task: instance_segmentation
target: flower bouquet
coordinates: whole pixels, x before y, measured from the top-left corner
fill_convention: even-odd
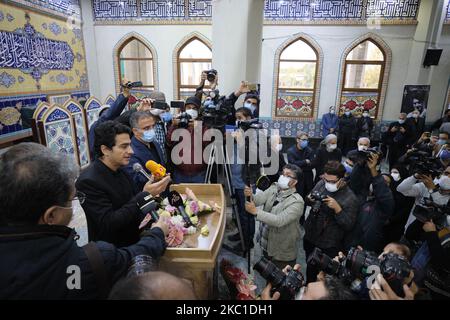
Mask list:
[[[238,268],[233,265],[226,259],[221,259],[220,269],[221,273],[227,285],[228,289],[230,293],[231,299],[240,300],[257,300],[259,299],[255,292],[257,287],[254,282],[251,276],[248,275]]]

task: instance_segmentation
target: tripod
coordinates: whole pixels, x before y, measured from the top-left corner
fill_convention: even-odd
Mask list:
[[[244,242],[244,238],[241,223],[236,201],[236,196],[235,191],[231,183],[231,170],[228,155],[226,151],[226,147],[223,143],[222,148],[223,156],[225,160],[223,165],[226,182],[226,186],[229,192],[231,200],[233,215],[236,219],[236,222],[241,242],[242,254],[245,258],[246,248]],[[218,158],[218,152],[216,144],[213,144],[211,150],[209,157],[207,170],[206,171],[205,183],[210,183],[210,180],[214,164]],[[235,252],[235,250],[226,245],[223,246],[230,251]]]

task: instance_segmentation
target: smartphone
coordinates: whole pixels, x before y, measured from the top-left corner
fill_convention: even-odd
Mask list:
[[[248,87],[250,91],[257,91],[257,84],[255,83],[248,83],[247,86]]]
[[[167,103],[160,101],[154,101],[152,105],[152,108],[157,109],[166,110],[167,106],[168,106]]]
[[[185,102],[181,100],[177,100],[179,101],[171,101],[170,107],[173,108],[179,109],[183,109],[185,104]]]

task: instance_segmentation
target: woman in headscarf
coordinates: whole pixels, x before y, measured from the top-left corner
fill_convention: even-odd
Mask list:
[[[320,176],[323,174],[323,170],[325,165],[328,161],[333,160],[341,162],[342,158],[342,154],[341,150],[337,146],[337,136],[333,134],[328,134],[325,138],[320,144],[316,152],[316,155],[312,162],[312,167],[316,169],[315,184],[320,180]]]

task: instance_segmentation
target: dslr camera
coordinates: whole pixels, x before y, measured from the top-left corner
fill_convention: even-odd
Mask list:
[[[224,103],[226,96],[220,96],[219,90],[216,89],[210,92],[202,107],[200,111],[201,117],[204,125],[209,128],[214,128],[223,129],[227,123],[228,117],[231,113],[232,105],[226,106]]]
[[[406,162],[410,164],[410,174],[416,174],[430,176],[433,178],[438,177],[441,173],[438,164],[439,158],[430,157],[428,153],[424,151],[415,150],[406,155]]]
[[[257,118],[253,119],[240,121],[237,121],[237,128],[239,129],[243,129],[241,130],[246,131],[251,128],[256,129],[261,129],[262,127],[262,125]]]
[[[421,203],[414,208],[413,214],[419,221],[424,223],[428,221],[432,220],[438,229],[442,229],[450,224],[450,204],[448,203],[444,205],[440,205],[435,203],[432,199],[428,198],[424,198]]]
[[[209,69],[211,70],[202,71],[205,72],[207,75],[207,79],[209,82],[213,82],[214,81],[216,77],[218,72],[214,69]]]
[[[383,156],[383,153],[379,150],[375,148],[369,148],[365,150],[356,151],[354,155],[354,161],[359,164],[366,164],[369,159],[371,154],[376,154],[379,156],[378,159],[378,164],[380,163]]]
[[[144,84],[140,81],[136,81],[138,82],[129,82],[125,84],[122,84],[122,87],[127,88],[133,88],[142,87],[143,85]]]
[[[179,118],[178,116],[179,122],[178,127],[181,128],[188,128],[189,123],[192,118],[190,115],[185,112],[181,112],[183,113],[180,113]]]
[[[270,261],[263,257],[254,265],[253,269],[259,272],[263,278],[272,284],[272,294],[277,290],[280,294],[280,300],[293,300],[295,296],[305,284],[304,277],[301,272],[291,269],[287,275]]]
[[[311,199],[314,201],[312,206],[311,209],[312,213],[318,213],[320,209],[322,203],[328,196],[327,194],[323,194],[318,191],[312,191],[310,195]]]
[[[405,257],[392,253],[385,254],[382,259],[378,259],[378,256],[372,252],[358,249],[353,247],[349,251],[346,257],[338,261],[334,260],[322,252],[319,248],[315,248],[313,252],[308,258],[308,263],[315,266],[319,269],[330,275],[336,276],[349,285],[356,280],[360,281],[372,275],[374,270],[368,267],[374,266],[378,267],[381,273],[390,286],[398,296],[404,296],[403,287],[403,282],[410,274],[412,267]],[[354,286],[353,291],[358,291]]]

